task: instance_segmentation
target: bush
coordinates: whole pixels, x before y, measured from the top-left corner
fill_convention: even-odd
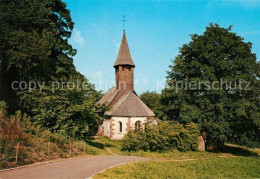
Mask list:
[[[191,150],[196,151],[198,147],[198,137],[199,133],[198,126],[193,123],[188,124],[184,126],[181,124],[176,124],[167,121],[163,121],[157,125],[150,126],[152,125],[145,125],[144,129],[140,130],[133,130],[128,133],[123,140],[122,145],[122,150],[133,151],[143,150],[144,151],[163,151],[175,149],[182,151],[187,151]]]
[[[12,117],[9,118],[4,115],[4,113],[0,108],[0,158],[4,159],[8,161],[14,161],[15,159],[15,150],[14,150],[19,142],[21,154],[19,157],[21,158],[21,157],[25,156],[25,154],[22,146],[27,145],[30,135],[24,132],[20,125],[20,120]]]
[[[83,141],[75,141],[75,139],[68,139],[68,137],[63,135],[59,133],[52,133],[51,131],[34,126],[30,121],[28,116],[18,111],[13,115],[7,116],[5,111],[6,107],[5,103],[0,102],[0,169],[13,167],[21,165],[28,164],[38,161],[57,158],[60,157],[64,158],[81,155],[88,154],[97,154],[99,151],[87,145],[87,143]],[[16,163],[16,147],[19,142],[18,158]],[[70,152],[70,142],[73,145]]]
[[[0,101],[0,108],[1,114],[2,116],[7,114],[7,108],[8,108],[6,103],[4,101]]]

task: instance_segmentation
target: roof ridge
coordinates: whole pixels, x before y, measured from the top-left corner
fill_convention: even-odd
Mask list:
[[[109,106],[116,96],[118,94],[119,90],[118,90],[114,87],[113,87],[109,89],[105,94],[99,101],[98,104],[107,104],[105,105]]]
[[[114,104],[110,110],[106,112],[106,115],[119,116],[155,116],[153,112],[139,97],[134,90],[127,92],[122,95],[118,101]]]

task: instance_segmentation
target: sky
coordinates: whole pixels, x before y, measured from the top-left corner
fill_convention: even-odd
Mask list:
[[[164,88],[166,76],[173,59],[178,55],[180,47],[191,40],[190,35],[195,34],[201,35],[205,31],[205,27],[211,23],[216,23],[223,27],[227,28],[231,25],[233,25],[232,31],[243,37],[245,42],[253,43],[252,52],[256,54],[258,62],[260,57],[260,0],[193,0],[176,0],[172,1],[168,0],[137,1],[101,0],[103,1],[85,0],[63,0],[67,3],[67,7],[71,12],[72,19],[75,23],[74,29],[70,41],[73,47],[77,49],[77,54],[74,58],[74,63],[78,71],[85,75],[88,80],[95,85],[96,89],[105,92],[115,85],[115,70],[113,66],[117,56],[123,33],[123,15],[126,15],[126,34],[132,58],[135,64],[135,90],[139,95],[144,92],[149,91],[155,91],[159,93]]]

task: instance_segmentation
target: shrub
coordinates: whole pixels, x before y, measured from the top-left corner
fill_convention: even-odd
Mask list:
[[[73,156],[83,155],[88,154],[98,154],[103,151],[89,145],[84,141],[80,141],[65,135],[62,133],[54,133],[49,130],[43,128],[39,126],[34,125],[29,116],[25,114],[20,111],[18,111],[11,115],[7,115],[7,108],[6,103],[0,101],[0,170],[4,168],[8,168],[31,163],[44,160],[57,158],[60,157],[65,158]],[[19,142],[19,150],[15,150],[18,144]],[[18,154],[17,163],[16,160],[16,152]]]
[[[78,150],[76,151],[82,152],[86,152],[86,147],[87,149],[86,145],[87,146],[86,142],[82,141],[75,141],[72,146],[74,146],[72,147]]]
[[[176,124],[167,121],[163,121],[156,125],[150,126],[152,125],[145,125],[144,129],[140,130],[133,130],[128,133],[123,140],[122,145],[122,150],[133,151],[143,150],[144,151],[163,151],[175,149],[182,151],[187,151],[192,150],[196,151],[198,147],[198,137],[199,133],[198,126],[193,123],[188,124],[184,126],[181,124]]]
[[[7,108],[8,108],[6,103],[4,101],[0,101],[0,108],[1,114],[2,116],[7,114]]]
[[[0,112],[0,157],[9,161],[14,161],[15,157],[15,151],[14,149],[19,142],[20,146],[21,155],[19,157],[24,156],[26,155],[22,152],[24,151],[22,146],[26,145],[30,136],[30,135],[24,132],[20,125],[20,120],[12,117],[10,118],[6,117],[3,113],[1,109]]]

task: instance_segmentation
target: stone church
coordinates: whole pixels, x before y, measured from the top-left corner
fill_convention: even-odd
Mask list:
[[[154,114],[152,110],[140,99],[134,90],[134,71],[135,65],[131,57],[128,45],[126,36],[124,31],[120,47],[117,58],[114,64],[116,80],[116,86],[108,90],[108,91],[99,102],[99,104],[104,104],[108,106],[108,110],[104,113],[107,117],[99,128],[99,135],[106,136],[111,139],[117,140],[122,139],[127,132],[133,129],[137,129],[141,127],[145,123],[149,121],[156,122],[154,118]]]

